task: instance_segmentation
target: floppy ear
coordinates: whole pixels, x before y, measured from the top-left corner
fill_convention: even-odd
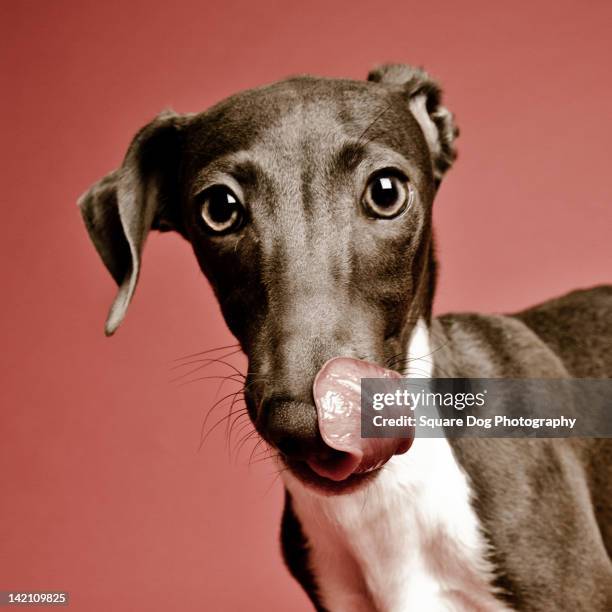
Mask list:
[[[189,117],[168,111],[163,113],[139,131],[130,144],[122,166],[95,184],[79,199],[78,204],[91,239],[103,261],[119,287],[118,293],[110,309],[105,327],[105,333],[111,336],[122,322],[136,286],[140,270],[143,245],[150,229],[179,229],[179,204],[178,173],[181,143],[181,131]]]
[[[410,110],[422,129],[431,154],[435,179],[438,185],[446,171],[451,166],[457,155],[454,142],[459,132],[454,122],[452,113],[441,104],[442,91],[439,86],[424,70],[406,65],[394,64],[387,64],[370,71],[367,80],[396,87],[403,91],[408,98]]]

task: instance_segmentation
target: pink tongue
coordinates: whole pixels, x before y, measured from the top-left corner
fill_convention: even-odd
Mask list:
[[[361,438],[361,387],[360,383],[362,378],[401,378],[398,373],[368,362],[351,358],[338,357],[327,362],[318,373],[313,384],[313,393],[317,411],[319,428],[324,442],[331,448],[342,452],[329,461],[313,459],[308,461],[309,467],[320,476],[336,481],[342,481],[352,474],[370,471],[385,464],[393,455],[406,452],[412,444],[413,437],[401,439],[395,438]]]

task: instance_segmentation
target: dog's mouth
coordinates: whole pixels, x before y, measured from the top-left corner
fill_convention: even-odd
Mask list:
[[[298,478],[307,484],[331,492],[347,492],[370,480],[393,455],[405,453],[413,443],[413,436],[402,438],[362,438],[361,433],[361,378],[401,378],[398,373],[369,362],[351,358],[337,357],[326,362],[316,376],[313,385],[313,395],[316,407],[319,431],[327,451],[298,462],[287,460],[287,465]]]
[[[310,467],[309,462],[301,461],[297,461],[287,458],[283,458],[284,462],[292,475],[308,488],[313,489],[325,495],[337,495],[350,493],[362,487],[373,480],[376,477],[382,466],[363,473],[357,472],[351,474],[341,481],[330,479],[322,476],[316,472]]]

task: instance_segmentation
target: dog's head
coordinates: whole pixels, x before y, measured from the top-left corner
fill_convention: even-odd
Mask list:
[[[304,464],[333,465],[337,454],[322,439],[313,399],[313,381],[324,364],[335,357],[350,357],[382,366],[402,352],[418,319],[430,320],[435,276],[431,223],[432,202],[441,178],[455,158],[454,139],[457,133],[450,113],[441,105],[440,90],[425,72],[407,66],[389,65],[373,71],[366,82],[298,77],[233,96],[204,113],[188,115],[164,113],[143,128],[133,139],[121,168],[94,185],[79,202],[91,239],[120,289],[107,319],[106,334],[112,334],[120,324],[136,287],[144,242],[150,229],[177,231],[191,243],[199,263],[214,289],[226,321],[249,358],[249,373],[245,394],[250,415],[260,433],[298,473]]]

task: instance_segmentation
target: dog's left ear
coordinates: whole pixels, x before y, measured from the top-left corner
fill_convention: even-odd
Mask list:
[[[173,229],[180,230],[178,174],[181,155],[182,131],[191,116],[167,111],[157,117],[138,132],[131,142],[121,167],[94,184],[78,201],[83,218],[91,239],[105,265],[119,287],[105,324],[105,334],[112,335],[121,323],[135,290],[141,266],[141,256],[145,240],[151,228],[163,231]]]
[[[444,174],[451,166],[457,155],[454,142],[459,132],[454,122],[452,113],[441,104],[442,92],[439,86],[424,70],[401,64],[386,64],[371,71],[368,76],[369,81],[376,82],[402,90],[408,99],[410,110],[422,129],[426,141],[430,150],[436,183],[440,182]]]

